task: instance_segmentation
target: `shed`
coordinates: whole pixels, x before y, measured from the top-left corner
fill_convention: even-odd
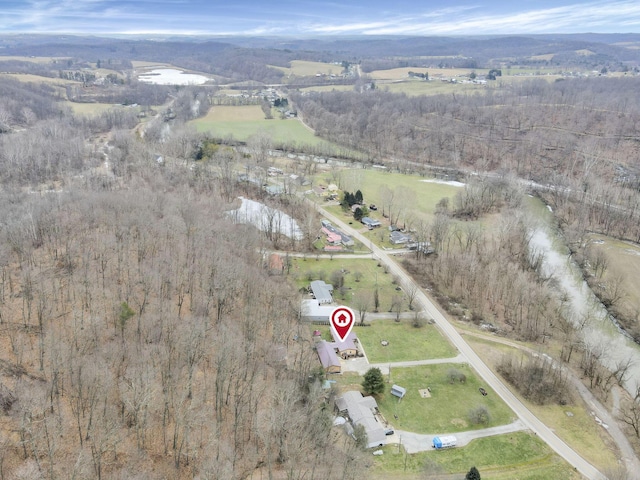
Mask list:
[[[391,394],[401,399],[405,396],[406,392],[406,389],[400,386],[394,384],[391,389]]]

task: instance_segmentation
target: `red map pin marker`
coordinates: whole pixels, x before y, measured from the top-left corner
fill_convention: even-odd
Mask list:
[[[333,311],[330,317],[331,326],[341,342],[344,342],[354,326],[355,320],[354,312],[348,307],[340,306]]]

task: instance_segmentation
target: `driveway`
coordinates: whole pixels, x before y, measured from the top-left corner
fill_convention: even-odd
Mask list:
[[[435,436],[454,435],[457,440],[456,447],[464,446],[474,439],[516,432],[526,430],[527,426],[519,419],[510,424],[500,426],[477,430],[454,433],[434,434],[419,434],[411,432],[396,430],[395,435],[398,439],[398,443],[404,446],[407,453],[411,454],[429,450],[433,450],[432,441]]]

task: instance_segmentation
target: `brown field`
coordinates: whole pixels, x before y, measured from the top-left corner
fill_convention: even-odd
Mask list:
[[[334,74],[339,75],[342,71],[342,66],[334,64],[328,63],[308,61],[294,60],[289,68],[277,66],[272,66],[270,67],[283,71],[286,75],[305,76],[313,76],[319,73],[327,75]]]

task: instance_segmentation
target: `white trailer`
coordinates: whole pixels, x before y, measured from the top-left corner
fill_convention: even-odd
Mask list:
[[[434,437],[432,442],[433,448],[437,449],[441,449],[455,447],[457,443],[457,440],[455,436],[444,436],[440,437]]]

